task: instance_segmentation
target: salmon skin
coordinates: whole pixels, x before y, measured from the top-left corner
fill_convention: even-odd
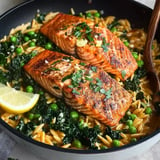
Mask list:
[[[43,87],[52,94],[60,98],[64,98],[65,102],[70,106],[78,111],[82,113],[90,116],[98,120],[107,125],[112,126],[116,125],[123,116],[129,107],[131,103],[132,99],[130,94],[122,87],[120,85],[117,81],[113,79],[102,69],[83,62],[71,56],[67,56],[61,53],[45,50],[30,60],[24,67],[25,71],[36,81]]]
[[[40,31],[45,35],[64,51],[73,55],[77,55],[81,60],[86,61],[95,66],[101,67],[106,71],[115,75],[121,79],[121,80],[125,80],[132,75],[137,68],[137,64],[134,58],[128,48],[124,45],[122,41],[106,28],[102,23],[96,24],[91,20],[67,14],[59,13],[51,20],[45,24],[41,27]]]

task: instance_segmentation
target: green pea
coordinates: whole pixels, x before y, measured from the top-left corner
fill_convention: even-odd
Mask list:
[[[77,139],[75,139],[72,143],[73,146],[77,148],[82,148],[82,143]]]
[[[32,42],[29,43],[29,47],[33,47],[36,46],[36,43],[32,41]]]
[[[31,93],[33,92],[33,87],[30,85],[29,84],[26,88],[26,92]]]
[[[58,108],[57,104],[53,103],[55,104],[51,104],[50,106],[53,111],[57,111],[58,109]]]
[[[38,114],[34,114],[34,118],[36,119],[40,117],[41,115],[37,113]]]
[[[130,142],[131,141],[132,142],[136,142],[138,140],[135,138],[131,138]]]
[[[137,116],[134,114],[130,114],[129,117],[132,118],[130,119],[134,121]]]
[[[27,36],[25,36],[24,39],[25,42],[27,42],[31,39]]]
[[[29,31],[27,34],[30,36],[34,36],[35,32],[33,31]]]
[[[89,12],[87,12],[86,15],[86,17],[91,18],[92,16],[93,15]]]
[[[138,58],[138,56],[137,52],[132,52],[133,57],[136,59]]]
[[[83,129],[84,127],[84,120],[82,119],[80,120],[78,125],[80,129]]]
[[[15,51],[17,54],[21,54],[22,52],[22,48],[21,47],[17,47]]]
[[[126,40],[122,43],[124,43],[124,45],[128,47],[129,46],[129,42]]]
[[[120,141],[116,139],[114,139],[112,143],[114,147],[119,147],[120,145]]]
[[[133,125],[133,121],[131,120],[127,120],[126,123],[126,125],[131,126]]]
[[[74,111],[70,112],[70,117],[75,120],[77,120],[79,117],[79,115],[77,111]]]
[[[147,114],[151,114],[152,113],[152,109],[149,107],[148,106],[145,110],[146,115]]]
[[[137,133],[137,129],[133,126],[130,126],[129,128],[129,132],[132,134]]]
[[[138,67],[142,67],[144,65],[144,61],[143,60],[139,60],[137,61]]]
[[[111,27],[111,32],[116,32],[117,30],[116,26],[115,28],[114,26],[112,29]]]
[[[52,48],[52,44],[51,43],[47,43],[45,46],[45,49],[50,50]]]
[[[34,117],[34,114],[32,113],[31,112],[28,116],[28,117],[31,121]]]
[[[100,13],[99,12],[95,12],[94,15],[94,17],[98,17],[99,18],[100,17]]]
[[[10,39],[10,41],[14,43],[17,42],[17,37],[13,36],[11,36]]]

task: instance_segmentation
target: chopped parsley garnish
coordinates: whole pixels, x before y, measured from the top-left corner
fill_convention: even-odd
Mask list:
[[[104,37],[103,38],[101,47],[103,48],[104,52],[107,52],[108,51],[108,47],[106,47],[110,44],[108,43],[106,43],[106,41]]]
[[[102,88],[101,90],[100,88],[100,93],[104,94],[106,96],[104,100],[105,101],[110,98],[111,98],[111,94],[112,88],[110,88],[110,89],[106,91],[106,90]]]
[[[83,66],[87,65],[83,62],[78,63],[82,66]]]
[[[73,85],[68,85],[69,88],[74,88]]]
[[[91,76],[91,74],[94,72],[91,70],[88,71],[90,72],[86,75]]]
[[[111,88],[104,93],[106,96],[107,97],[103,100],[107,100],[107,99],[111,98],[111,96],[112,88]]]
[[[91,90],[92,88],[93,92],[94,90],[97,86],[95,83],[91,82],[89,86]]]
[[[73,35],[78,38],[81,38],[82,34],[82,30],[84,29],[83,25],[84,27],[84,23],[79,23],[75,28],[73,31]]]
[[[93,81],[93,78],[87,76],[86,75],[85,80],[92,81]]]
[[[94,40],[92,36],[91,33],[88,33],[86,36],[89,41],[91,42],[95,41]]]
[[[102,86],[102,81],[98,78],[96,78],[97,83],[95,83],[99,86]]]
[[[73,29],[73,35],[77,38],[85,38],[90,42],[94,41],[93,40],[93,37],[91,33],[92,33],[92,29],[84,22],[80,23]]]
[[[96,83],[90,82],[90,89],[91,89],[95,92],[99,92],[101,89],[102,83],[100,79],[98,78],[96,78]]]
[[[51,64],[53,65],[57,63],[61,62],[61,60],[56,60],[58,61],[55,61]]]
[[[91,69],[93,72],[97,72],[97,67],[93,66],[92,65]]]
[[[121,73],[122,78],[124,79],[126,75],[126,71],[124,70],[122,70]]]
[[[72,74],[68,75],[63,78],[62,77],[62,82],[64,82],[66,80],[71,78],[72,76]]]
[[[69,88],[73,88],[72,93],[79,95],[80,93],[75,89],[74,88],[79,86],[79,83],[83,82],[85,80],[82,79],[84,71],[85,70],[78,70],[78,71],[69,75],[65,76],[62,80],[62,82],[63,82],[68,79],[71,79],[71,85],[68,85]]]
[[[78,70],[77,72],[73,73],[71,78],[72,82],[71,82],[74,87],[78,87],[79,83],[82,81],[83,71],[84,70]]]
[[[60,71],[60,69],[59,68],[51,67],[52,68],[48,68],[44,71],[45,73],[49,71]]]
[[[100,93],[105,94],[106,93],[105,89],[101,88],[103,89],[100,89]]]
[[[83,33],[79,30],[75,30],[74,32],[74,36],[78,37],[76,38],[81,38],[82,34]]]
[[[101,88],[98,86],[97,85],[94,89],[94,92],[99,92]]]
[[[72,92],[74,94],[80,95],[80,92],[76,91],[78,90],[73,89]]]

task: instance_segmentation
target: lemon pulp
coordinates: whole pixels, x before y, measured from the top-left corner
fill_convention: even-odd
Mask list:
[[[22,113],[26,112],[30,110],[34,107],[37,102],[39,98],[39,94],[27,93],[28,92],[19,91],[13,88],[12,88],[0,83],[0,107],[4,110],[10,113],[16,113],[14,114]]]

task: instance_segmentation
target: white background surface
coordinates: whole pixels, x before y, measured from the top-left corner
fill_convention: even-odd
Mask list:
[[[10,157],[15,158],[17,158],[19,160],[41,160],[40,158],[36,157],[31,153],[27,151],[27,150],[24,145],[23,147],[18,144],[17,143],[12,151],[11,150]],[[157,144],[153,146],[150,150],[145,153],[142,154],[142,155],[135,157],[134,157],[128,160],[160,160],[160,142],[157,143]],[[7,10],[21,2],[25,1],[23,0],[0,0],[0,15],[6,11]],[[136,0],[150,7],[151,8],[153,8],[155,0]],[[57,158],[53,159],[56,160],[56,159]],[[1,157],[0,159],[1,160]]]

